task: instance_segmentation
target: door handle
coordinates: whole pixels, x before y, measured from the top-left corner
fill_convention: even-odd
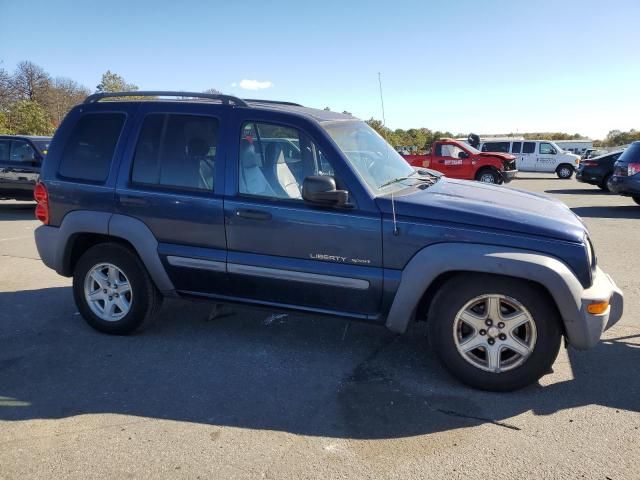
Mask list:
[[[235,213],[237,217],[255,220],[269,220],[273,217],[270,213],[256,210],[244,209],[238,209]]]
[[[442,164],[446,162],[443,160],[438,160],[438,163]]]

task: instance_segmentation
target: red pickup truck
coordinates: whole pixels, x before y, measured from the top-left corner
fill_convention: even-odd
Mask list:
[[[438,171],[451,178],[475,180],[488,183],[502,184],[510,182],[517,174],[515,162],[516,157],[510,154],[489,152],[481,152],[465,142],[449,139],[443,139],[433,143],[430,155],[402,155],[412,166],[429,168]]]

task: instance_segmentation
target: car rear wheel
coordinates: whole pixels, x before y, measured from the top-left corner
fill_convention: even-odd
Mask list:
[[[137,255],[125,246],[115,243],[102,243],[92,247],[81,256],[74,270],[73,287],[74,298],[79,311],[88,324],[97,330],[106,333],[122,335],[131,333],[138,329],[152,318],[160,304],[161,297]]]
[[[610,192],[611,188],[612,174],[608,174],[603,180],[601,184],[599,186],[602,190],[606,192]]]
[[[535,286],[518,279],[489,275],[467,275],[453,277],[443,286],[434,299],[428,317],[429,337],[432,346],[447,369],[461,381],[476,388],[494,391],[509,391],[521,388],[536,381],[549,371],[558,354],[561,338],[560,319],[554,306],[546,294]]]
[[[502,184],[502,179],[498,172],[494,170],[490,169],[484,169],[479,171],[476,175],[476,180],[480,182],[494,184]]]
[[[570,179],[574,172],[573,166],[564,164],[558,167],[556,171],[557,176],[561,179]]]
[[[633,201],[637,204],[640,205],[640,196],[632,196]]]

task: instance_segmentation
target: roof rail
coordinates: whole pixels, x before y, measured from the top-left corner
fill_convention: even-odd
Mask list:
[[[245,102],[249,102],[267,104],[272,104],[294,106],[302,107],[302,105],[297,103],[291,102],[272,100],[250,99],[244,99]]]
[[[176,91],[128,91],[126,92],[103,92],[90,95],[84,100],[83,104],[95,103],[105,98],[124,97],[152,97],[167,96],[208,99],[221,101],[225,105],[232,105],[247,107],[248,105],[245,101],[237,97],[228,95],[207,93]]]

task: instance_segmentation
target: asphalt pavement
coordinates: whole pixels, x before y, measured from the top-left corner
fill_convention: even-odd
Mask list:
[[[95,333],[79,316],[72,299],[69,279],[58,276],[39,261],[33,238],[33,204],[0,200],[0,479],[57,478],[248,478],[402,478],[493,479],[537,478],[639,479],[640,473],[640,254],[638,250],[640,210],[630,199],[603,193],[599,189],[546,175],[523,174],[508,186],[550,194],[568,204],[589,226],[600,265],[625,292],[625,315],[596,348],[583,352],[563,348],[552,372],[535,385],[514,393],[498,394],[476,391],[457,383],[438,363],[428,346],[424,325],[416,324],[407,335],[397,336],[380,327],[340,320],[237,307],[226,309],[223,316],[211,318],[211,304],[167,300],[156,322],[142,333],[122,338]]]

